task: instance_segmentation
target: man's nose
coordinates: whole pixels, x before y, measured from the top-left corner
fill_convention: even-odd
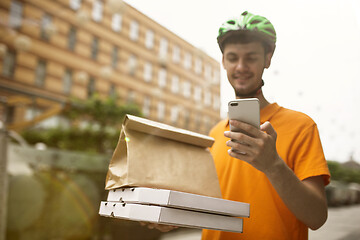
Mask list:
[[[239,71],[244,71],[248,70],[248,67],[246,63],[243,59],[239,59],[237,63],[236,64],[236,70]]]

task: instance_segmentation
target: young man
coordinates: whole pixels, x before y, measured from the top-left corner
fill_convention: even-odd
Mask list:
[[[244,219],[243,233],[239,234],[235,233],[206,230],[203,231],[202,240],[223,240],[240,239],[261,240],[266,239],[287,240],[308,239],[308,228],[317,229],[323,225],[327,218],[327,206],[324,188],[329,182],[330,176],[322,148],[317,127],[311,118],[302,113],[283,108],[275,103],[271,104],[266,100],[261,89],[263,85],[262,77],[264,69],[269,67],[275,47],[276,35],[273,25],[264,17],[245,12],[238,17],[226,21],[219,29],[218,42],[223,55],[222,62],[224,68],[227,72],[228,79],[233,88],[238,99],[254,97],[259,99],[261,111],[261,125],[260,129],[239,121],[231,120],[231,124],[242,131],[233,133],[229,129],[229,120],[222,121],[213,128],[209,136],[216,138],[211,150],[218,173],[223,198],[243,202],[250,203],[250,219]]]

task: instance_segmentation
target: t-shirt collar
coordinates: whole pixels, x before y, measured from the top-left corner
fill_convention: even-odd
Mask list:
[[[274,103],[267,105],[267,106],[260,110],[260,122],[263,123],[267,121],[271,121],[269,120],[275,115],[277,111],[279,111],[281,107],[276,103]]]

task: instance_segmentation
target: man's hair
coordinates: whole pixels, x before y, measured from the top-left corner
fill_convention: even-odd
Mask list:
[[[221,42],[221,47],[222,53],[227,44],[233,44],[238,43],[245,44],[253,42],[259,42],[263,45],[265,54],[269,53],[273,53],[275,49],[272,46],[264,37],[259,34],[255,32],[249,31],[236,31],[232,32],[229,32],[227,37]]]

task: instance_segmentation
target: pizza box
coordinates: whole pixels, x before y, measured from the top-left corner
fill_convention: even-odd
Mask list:
[[[211,197],[193,194],[170,190],[158,189],[139,187],[132,188],[122,188],[114,189],[109,191],[107,201],[121,202],[153,205],[183,209],[229,216],[240,217],[249,217],[250,213],[250,205],[251,204]]]
[[[145,205],[133,203],[113,202],[102,201],[100,207],[99,214],[102,216],[136,221],[147,222],[183,227],[197,228],[236,232],[242,233],[243,228],[243,220],[240,218],[201,212],[158,206],[150,205]]]

